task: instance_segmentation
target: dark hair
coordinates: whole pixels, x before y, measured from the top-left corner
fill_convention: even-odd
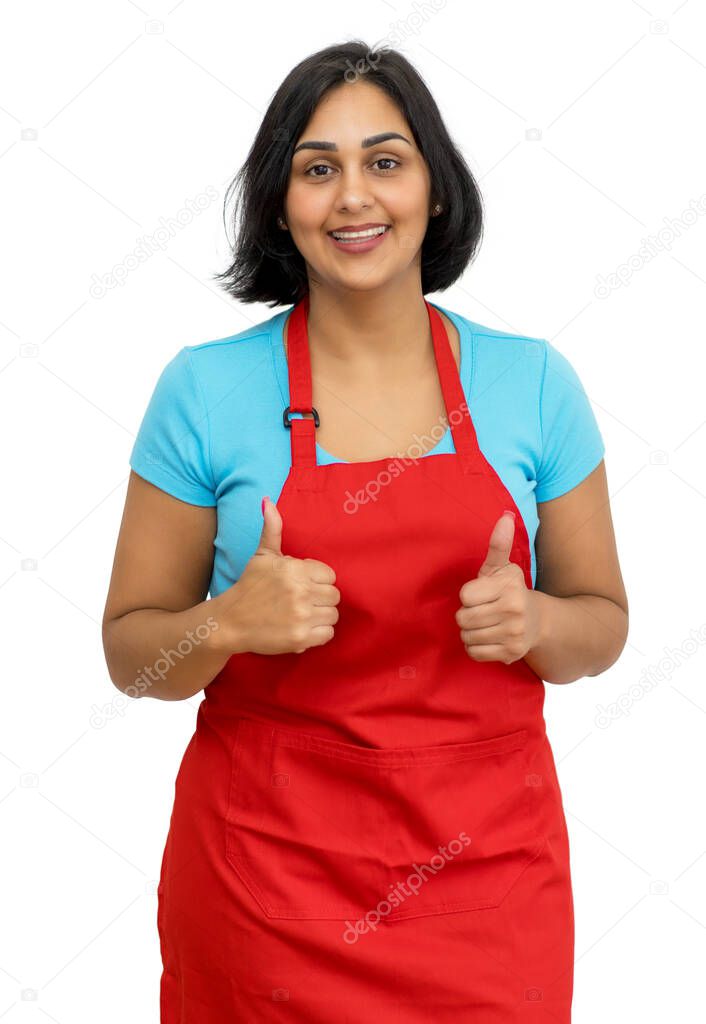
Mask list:
[[[277,227],[276,218],[283,213],[294,145],[326,91],[362,77],[386,92],[403,113],[429,169],[432,189],[431,204],[440,203],[443,212],[430,218],[421,253],[421,284],[423,293],[446,290],[460,277],[479,246],[483,224],[482,196],[473,175],[451,139],[434,100],[421,76],[402,54],[385,46],[374,52],[360,39],[327,47],[307,57],[291,70],[272,98],[246,160],[225,193],[224,214],[231,191],[238,189],[239,196],[233,218],[232,264],[213,278],[233,297],[245,302],[259,302],[274,306],[297,302],[309,292],[305,261],[286,232]]]

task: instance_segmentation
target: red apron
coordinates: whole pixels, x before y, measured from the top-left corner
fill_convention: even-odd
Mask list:
[[[505,508],[517,511],[512,555],[532,588],[529,538],[512,496],[480,451],[444,325],[436,309],[427,302],[437,366],[455,449],[453,453],[317,466],[312,410],[306,297],[290,313],[288,344],[290,403],[283,420],[291,432],[292,466],[277,504],[283,520],[282,553],[321,560],[333,568],[341,598],[332,640],[298,654],[234,654],[205,691],[192,738],[180,765],[158,889],[158,922],[162,957],[161,1024],[285,1023],[290,1024],[506,1024],[517,1021],[569,1024],[571,1011],[574,929],[568,838],[556,769],[543,718],[544,682],[526,663],[474,662],[465,651],[455,619],[461,585],[478,575],[493,527]]]

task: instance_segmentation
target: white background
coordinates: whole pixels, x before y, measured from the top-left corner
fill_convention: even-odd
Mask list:
[[[0,615],[4,628],[0,738],[0,1018],[4,1024],[156,1021],[160,969],[155,890],[180,758],[191,735],[201,694],[185,702],[131,701],[122,715],[97,728],[92,712],[119,696],[104,666],[100,626],[136,431],[159,372],[180,347],[234,334],[273,314],[268,306],[238,306],[209,280],[228,258],[221,206],[225,187],[244,159],[272,94],[292,65],[319,48],[357,35],[373,45],[402,30],[402,49],[424,76],[459,147],[479,180],[488,212],[484,247],[460,283],[431,299],[487,326],[549,339],[571,360],[589,394],[604,438],[611,504],[631,613],[630,638],[618,663],[599,677],[546,688],[546,716],[560,776],[571,843],[576,916],[575,1023],[666,1020],[689,1024],[704,1019],[703,968],[706,951],[706,821],[704,816],[706,620],[703,527],[706,492],[706,413],[703,400],[704,214],[690,214],[658,244],[658,234],[706,194],[703,172],[706,17],[699,0],[446,3],[440,6],[378,0],[236,5],[212,0],[51,2],[5,5],[0,30],[0,216],[1,223],[0,396],[4,497],[0,509]],[[96,277],[120,268],[142,239],[213,186],[219,197],[169,235],[165,246],[102,296],[91,289]],[[625,283],[601,292],[597,282],[623,267]],[[618,718],[601,719],[598,708],[620,705]],[[648,235],[661,248],[639,256]]]

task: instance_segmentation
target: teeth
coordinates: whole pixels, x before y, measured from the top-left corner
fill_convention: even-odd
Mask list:
[[[374,237],[381,234],[388,229],[385,225],[380,227],[357,232],[332,232],[332,235],[336,238],[342,240],[354,240]]]

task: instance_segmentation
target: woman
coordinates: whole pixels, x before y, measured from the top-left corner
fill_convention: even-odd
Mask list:
[[[420,76],[398,52],[375,53],[359,42],[330,47],[298,64],[275,93],[242,173],[242,212],[232,266],[219,278],[240,301],[292,306],[235,336],[182,348],[160,376],[131,456],[132,469],[104,622],[106,656],[114,684],[126,692],[176,701],[206,691],[179,770],[158,888],[162,1024],[288,1021],[292,1024],[502,1022],[535,1019],[570,1021],[574,930],[568,840],[559,786],[543,718],[544,680],[559,684],[600,673],[616,661],[626,641],[627,603],[615,549],[600,434],[580,382],[569,362],[546,341],[492,330],[423,298],[457,281],[480,243],[482,210],[478,189]]]

